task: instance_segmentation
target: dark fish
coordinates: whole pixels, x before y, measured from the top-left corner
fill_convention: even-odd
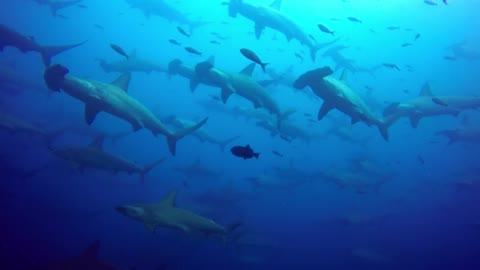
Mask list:
[[[355,17],[347,17],[348,20],[352,22],[361,23],[363,22],[359,19]]]
[[[399,67],[395,64],[391,63],[382,63],[382,65],[388,68],[397,69],[399,71],[400,71]]]
[[[298,53],[295,53],[295,56],[300,59],[301,59],[302,63],[304,59],[302,55]]]
[[[430,0],[424,0],[424,3],[428,5],[435,6],[437,6],[437,3]]]
[[[82,8],[87,8],[87,6],[83,4],[78,4],[77,7]]]
[[[211,44],[215,44],[220,45],[221,43],[220,42],[215,40],[211,40],[210,42]]]
[[[198,55],[202,55],[202,53],[195,49],[191,47],[185,47],[185,50],[190,53],[193,54]]]
[[[174,45],[180,46],[181,44],[181,43],[174,39],[169,39],[169,43],[173,44]]]
[[[265,66],[269,63],[263,63],[257,55],[252,51],[248,49],[244,48],[243,48],[241,49],[240,50],[241,54],[247,58],[248,59],[260,65],[263,71],[265,72]]]
[[[99,29],[104,30],[104,27],[98,24],[94,24],[94,28],[95,27]]]
[[[334,35],[334,31],[329,30],[327,27],[321,24],[316,25],[318,26],[319,30],[325,33],[326,33]]]
[[[411,93],[409,92],[411,91],[407,89],[403,89],[402,91],[407,94]]]
[[[178,26],[177,29],[181,34],[187,37],[190,37],[190,33],[189,35],[182,27]]]
[[[309,117],[313,116],[309,113],[304,113],[304,116]]]
[[[443,3],[447,5],[448,5],[448,4],[447,0],[443,0]]]
[[[415,41],[419,39],[421,36],[421,34],[419,33],[417,33],[414,39]]]
[[[391,31],[400,29],[400,27],[396,26],[391,26],[387,27],[387,30],[391,30]]]
[[[182,185],[186,188],[189,189],[190,188],[188,182],[184,181],[182,181]]]
[[[259,157],[260,153],[255,153],[251,147],[249,146],[251,145],[247,145],[245,146],[235,146],[231,148],[231,153],[236,156],[245,159],[249,159],[255,157],[257,160]]]
[[[423,165],[425,164],[425,160],[421,157],[423,156],[417,155],[417,158],[419,162]]]
[[[412,46],[412,44],[407,42],[408,43],[404,43],[403,42],[402,47],[407,47]]]
[[[283,155],[277,151],[275,150],[273,150],[272,153],[277,156],[282,157],[283,157]]]
[[[445,60],[454,61],[456,60],[456,57],[452,56],[445,56],[443,57]]]
[[[292,141],[292,139],[284,135],[280,135],[280,138],[285,141],[290,142]]]
[[[66,16],[61,14],[57,14],[56,17],[67,20],[68,19],[70,18]]]
[[[316,39],[310,34],[308,35],[310,39],[312,39],[315,43],[316,41]]]
[[[332,21],[338,21],[341,19],[333,17],[329,19]]]
[[[432,99],[432,103],[433,102],[436,104],[443,106],[445,106],[445,107],[449,105],[440,99],[435,97],[433,97]]]
[[[123,49],[119,46],[115,44],[110,44],[110,47],[119,54],[127,58],[128,59],[129,57]]]
[[[373,91],[374,90],[371,86],[367,85],[366,84],[365,88],[370,91]]]

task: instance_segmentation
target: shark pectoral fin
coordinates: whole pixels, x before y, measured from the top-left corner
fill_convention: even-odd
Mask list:
[[[413,128],[417,128],[420,120],[421,118],[421,117],[417,115],[414,115],[410,117],[410,121],[411,125]]]
[[[196,89],[199,84],[199,78],[197,76],[193,76],[190,81],[190,84],[189,84],[191,92],[193,93]]]
[[[251,77],[255,68],[256,64],[257,63],[252,63],[248,65],[240,71],[240,73],[246,76],[247,76]]]
[[[231,89],[225,87],[221,89],[221,98],[223,103],[225,104],[230,96],[234,93],[233,92]]]
[[[155,224],[145,221],[144,225],[146,230],[153,234],[155,233],[155,226],[156,228]]]
[[[269,7],[278,11],[280,11],[281,6],[282,2],[282,0],[276,0],[272,2],[269,6]]]
[[[190,233],[190,231],[191,231],[189,227],[183,224],[176,224],[175,226],[179,229],[185,232],[186,233]]]
[[[359,118],[355,117],[351,117],[351,123],[352,125],[357,123],[358,121],[359,123]]]
[[[263,31],[263,30],[265,27],[264,25],[257,23],[255,25],[255,35],[257,39],[259,39]]]
[[[142,125],[138,122],[134,121],[136,122],[131,122],[132,128],[133,131],[135,132],[141,129],[142,127]]]
[[[126,92],[128,92],[128,89],[129,83],[131,79],[131,73],[127,72],[119,76],[118,78],[111,82],[111,84],[120,88]]]
[[[95,105],[90,105],[86,104],[85,108],[84,117],[85,115],[85,120],[88,125],[91,125],[95,119],[97,114],[101,111],[101,110],[94,106]]]
[[[318,120],[322,120],[327,114],[329,111],[333,109],[333,106],[330,104],[326,102],[324,102],[321,107],[318,114]]]

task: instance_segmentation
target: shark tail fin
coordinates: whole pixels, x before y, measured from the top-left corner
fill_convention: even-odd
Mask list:
[[[43,76],[48,88],[52,90],[53,91],[60,91],[64,78],[65,75],[69,73],[69,69],[64,66],[57,64],[52,66],[51,66],[46,69]]]
[[[68,45],[56,46],[42,46],[40,51],[45,66],[49,66],[53,57],[68,50],[72,49],[79,46],[83,45],[86,41],[82,42]]]
[[[176,150],[176,144],[178,140],[188,135],[193,133],[201,127],[207,122],[208,118],[209,117],[205,118],[201,121],[196,124],[176,132],[167,136],[167,141],[170,153],[175,156]]]
[[[165,158],[162,158],[144,167],[140,173],[140,179],[143,184],[145,182],[145,178],[146,174],[147,174],[154,168],[160,164],[165,161]]]
[[[267,65],[269,65],[269,63],[260,63],[260,65],[264,73],[267,71],[265,69]]]
[[[220,142],[219,146],[221,151],[224,152],[225,152],[225,150],[226,146],[240,137],[241,136],[235,136],[230,138],[229,138]]]

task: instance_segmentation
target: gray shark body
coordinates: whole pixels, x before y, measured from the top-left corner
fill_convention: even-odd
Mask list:
[[[196,21],[190,20],[183,12],[169,4],[163,0],[126,0],[127,4],[129,4],[131,8],[135,8],[140,10],[147,18],[153,15],[161,17],[169,21],[189,26],[191,31],[196,27],[206,24],[206,22]]]
[[[353,59],[347,59],[340,51],[349,47],[343,46],[344,45],[339,45],[330,48],[323,53],[322,57],[330,57],[335,63],[334,71],[341,70],[347,70],[353,73],[367,73],[374,77],[375,77],[375,72],[383,66],[379,65],[370,68],[362,67],[355,65]]]
[[[285,138],[289,140],[300,140],[307,143],[317,139],[325,139],[326,137],[325,135],[313,133],[314,132],[309,131],[296,123],[295,121],[284,121],[279,129],[274,121],[269,121],[258,121],[256,124],[257,126],[269,131],[271,136],[275,136],[277,135],[281,137],[281,138]]]
[[[466,42],[462,42],[451,45],[447,49],[452,52],[454,59],[463,59],[471,61],[476,61],[480,60],[480,51],[476,50],[472,48],[468,48]]]
[[[148,59],[144,59],[137,56],[135,52],[129,54],[128,59],[114,62],[108,62],[102,59],[98,59],[99,64],[104,71],[108,73],[113,72],[118,72],[122,73],[131,72],[143,72],[147,73],[156,72],[165,73],[167,72],[167,68],[163,66],[150,61]]]
[[[449,144],[458,143],[460,142],[465,143],[470,143],[479,144],[480,142],[480,129],[476,128],[459,128],[461,129],[445,130],[437,132],[436,133],[437,135],[441,135],[446,137],[448,140]]]
[[[37,43],[32,37],[28,37],[19,33],[16,31],[0,23],[0,51],[3,51],[4,48],[9,46],[14,47],[18,49],[24,53],[32,51],[40,53],[42,57],[44,63],[47,67],[50,63],[52,57],[66,51],[79,46],[83,44],[84,42],[69,45],[57,46],[43,46]]]
[[[208,236],[213,235],[220,236],[225,239],[232,230],[239,226],[239,224],[235,224],[230,227],[225,227],[216,223],[212,220],[201,216],[187,210],[175,206],[174,203],[176,195],[176,191],[173,191],[164,199],[160,203],[152,204],[144,204],[128,205],[116,207],[116,210],[127,217],[143,223],[145,227],[149,232],[154,233],[157,227],[162,227],[175,229],[190,234],[200,234]]]
[[[40,93],[45,93],[46,87],[38,81],[38,82],[30,78],[26,78],[25,75],[13,68],[6,65],[0,65],[0,92],[13,95],[19,94],[26,90],[36,91]]]
[[[47,132],[46,131],[31,124],[22,120],[9,115],[4,114],[0,114],[0,129],[1,129],[5,130],[11,133],[22,133],[30,135],[34,135],[47,136]]]
[[[145,175],[162,162],[165,160],[162,159],[144,167],[141,167],[136,164],[121,157],[106,152],[102,149],[103,137],[99,137],[87,146],[70,146],[55,148],[50,147],[54,154],[70,163],[71,168],[80,170],[87,169],[93,169],[107,171],[111,172],[115,174],[118,172],[125,172],[129,174],[138,173],[143,182]]]
[[[155,136],[161,134],[166,136],[170,152],[173,156],[176,151],[176,142],[181,138],[192,133],[205,124],[207,119],[205,119],[193,126],[174,133],[167,128],[154,114],[135,99],[127,94],[128,85],[130,81],[130,73],[122,74],[118,79],[111,83],[106,83],[92,80],[88,80],[72,76],[66,75],[69,72],[67,68],[57,65],[48,68],[45,72],[44,77],[49,88],[54,91],[58,91],[62,90],[71,96],[85,103],[85,119],[88,124],[92,124],[97,114],[103,111],[118,117],[128,122],[132,125],[134,131],[144,128],[150,130]]]
[[[84,1],[82,0],[32,0],[41,5],[45,5],[49,7],[51,12],[53,16],[57,16],[57,13],[59,10],[74,6],[75,6],[79,4]]]
[[[303,31],[298,25],[289,18],[280,12],[281,0],[276,0],[269,6],[253,5],[255,4],[246,3],[242,0],[230,0],[228,7],[230,16],[235,17],[239,14],[255,23],[255,34],[258,40],[266,27],[276,30],[284,34],[287,40],[295,39],[310,49],[310,54],[312,61],[315,61],[317,51],[323,47],[333,44],[335,41],[322,44],[315,44],[308,34]]]
[[[435,116],[450,115],[456,116],[461,112],[468,109],[476,109],[480,108],[480,97],[456,96],[434,96],[428,83],[425,83],[418,97],[407,102],[401,103],[394,103],[384,110],[384,116],[385,122],[391,125],[399,119],[403,117],[409,118],[412,127],[416,128],[422,118]],[[448,105],[444,106],[437,104],[431,99],[436,98]]]
[[[318,119],[322,120],[332,109],[336,109],[351,117],[352,124],[361,121],[368,125],[368,126],[373,125],[377,126],[383,138],[388,142],[388,126],[380,119],[375,116],[358,94],[342,81],[326,76],[332,74],[332,70],[328,67],[314,70],[307,72],[299,77],[294,83],[294,87],[300,89],[309,86],[317,96],[324,100],[318,114]]]

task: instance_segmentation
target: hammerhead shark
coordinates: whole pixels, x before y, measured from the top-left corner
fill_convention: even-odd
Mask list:
[[[131,8],[136,8],[140,10],[145,16],[150,17],[150,15],[156,15],[162,17],[170,22],[175,22],[181,24],[188,25],[191,31],[192,30],[197,27],[207,24],[207,22],[197,21],[190,20],[183,12],[175,8],[171,5],[167,3],[169,1],[161,0],[126,0],[127,4],[129,4]]]
[[[145,227],[150,233],[154,233],[157,227],[164,227],[178,230],[188,234],[199,234],[207,236],[219,236],[226,241],[228,235],[234,230],[242,224],[240,223],[235,223],[226,227],[218,224],[212,220],[201,216],[187,210],[175,206],[176,191],[171,191],[161,202],[152,204],[140,204],[120,206],[116,207],[116,210],[127,217],[143,223]]]
[[[128,87],[131,77],[131,73],[125,73],[111,83],[106,83],[93,80],[84,79],[68,75],[69,71],[66,67],[57,64],[47,68],[44,74],[44,78],[47,85],[52,91],[58,91],[62,90],[69,95],[85,103],[85,119],[88,125],[93,123],[98,113],[102,111],[107,112],[124,120],[130,123],[134,131],[145,128],[151,131],[154,136],[161,134],[166,136],[170,154],[175,155],[177,141],[185,136],[194,132],[206,123],[207,118],[192,126],[173,132],[150,111],[138,101],[127,94]]]
[[[79,4],[84,0],[65,0],[61,1],[57,0],[32,0],[34,1],[41,5],[45,5],[49,7],[53,16],[57,16],[57,14],[58,10],[73,6]]]
[[[86,168],[90,168],[109,171],[115,174],[118,172],[125,172],[129,174],[138,173],[142,182],[144,182],[145,176],[154,168],[164,161],[164,158],[154,162],[144,167],[141,167],[134,163],[123,158],[104,151],[103,146],[104,136],[99,136],[87,146],[68,146],[56,148],[49,146],[50,150],[57,156],[65,160],[70,163],[71,168],[82,170]]]
[[[329,67],[325,67],[306,72],[297,79],[294,83],[294,87],[298,89],[302,89],[309,85],[315,94],[324,100],[318,114],[318,120],[323,119],[332,109],[336,109],[351,117],[351,124],[361,121],[367,124],[368,126],[373,125],[377,126],[381,134],[385,141],[388,141],[388,125],[385,124],[383,120],[376,117],[356,92],[351,89],[345,82],[345,71],[342,75],[341,81],[327,76],[332,75],[333,71]]]
[[[476,143],[476,144],[480,143],[480,129],[476,128],[457,128],[459,129],[444,130],[436,132],[435,134],[445,136],[448,140],[448,144],[451,144],[459,142],[470,143]]]
[[[38,44],[33,37],[29,37],[25,36],[10,28],[0,23],[0,51],[3,51],[4,48],[9,46],[14,47],[18,49],[23,53],[34,51],[40,53],[43,59],[43,63],[47,66],[51,63],[51,58],[63,52],[79,46],[85,43],[86,41],[74,44],[69,45],[55,46],[43,46]]]
[[[415,128],[418,126],[420,120],[425,117],[445,115],[451,115],[456,116],[461,112],[468,109],[476,109],[480,108],[480,97],[468,96],[435,96],[432,92],[428,82],[423,85],[423,86],[418,96],[411,101],[400,103],[393,103],[385,109],[383,114],[385,121],[388,125],[391,125],[399,119],[403,117],[406,117],[410,119],[411,126]]]
[[[157,64],[147,59],[140,58],[134,50],[132,53],[130,53],[128,58],[120,61],[112,62],[108,62],[103,59],[96,59],[99,63],[101,68],[107,73],[114,72],[119,72],[123,73],[128,72],[143,72],[147,73],[156,72],[167,73],[167,68],[159,64]]]
[[[302,44],[307,46],[310,50],[310,54],[312,61],[315,61],[317,51],[322,48],[332,44],[338,41],[338,39],[322,44],[316,43],[292,20],[280,12],[282,0],[276,0],[268,6],[265,6],[246,3],[242,0],[230,0],[228,7],[229,16],[235,17],[239,14],[255,23],[255,34],[257,39],[259,39],[264,29],[267,27],[274,29],[284,34],[288,41],[292,39],[296,39]]]

